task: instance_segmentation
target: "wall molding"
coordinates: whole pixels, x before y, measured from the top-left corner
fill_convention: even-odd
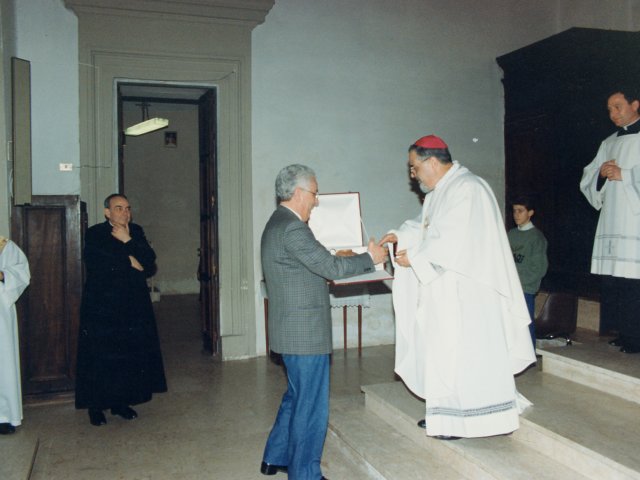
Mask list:
[[[273,1],[269,0],[235,2],[233,23],[221,15],[230,14],[222,1],[164,1],[66,0],[65,4],[77,13],[79,21],[80,129],[81,194],[88,206],[89,223],[93,224],[102,219],[102,200],[118,186],[116,99],[116,80],[143,80],[215,87],[218,91],[218,194],[219,216],[220,328],[223,359],[256,356],[256,330],[252,196],[250,73],[251,67],[251,29],[265,16]],[[224,24],[209,25],[198,18],[191,21],[183,14],[186,10],[189,14],[206,13],[208,19],[224,20]],[[171,3],[184,7],[180,13],[173,14]],[[258,10],[262,12],[260,18],[255,18]]]
[[[64,0],[65,6],[78,14],[96,14],[153,17],[164,17],[168,15],[177,18],[245,25],[252,28],[264,21],[267,14],[274,4],[275,0],[217,0],[77,0]]]

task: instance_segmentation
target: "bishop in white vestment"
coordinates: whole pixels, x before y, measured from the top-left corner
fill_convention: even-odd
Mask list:
[[[27,258],[17,245],[4,237],[0,237],[0,382],[0,433],[12,433],[22,420],[22,403],[20,373],[19,346],[17,316],[14,304],[30,282],[30,274]]]
[[[519,427],[519,414],[528,402],[516,392],[514,376],[536,361],[528,327],[530,320],[500,211],[493,193],[487,183],[456,162],[452,162],[447,145],[438,137],[428,136],[420,139],[408,150],[412,176],[419,180],[423,190],[428,190],[420,217],[406,222],[397,230],[390,231],[381,241],[397,242],[396,268],[393,289],[393,299],[396,318],[396,351],[395,370],[412,392],[426,400],[426,435],[441,437],[481,437],[510,433]]]

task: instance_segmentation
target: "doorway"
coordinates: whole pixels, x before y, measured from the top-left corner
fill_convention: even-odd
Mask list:
[[[164,295],[192,295],[199,302],[202,351],[218,357],[221,349],[219,319],[217,176],[217,93],[215,87],[157,82],[137,82],[128,80],[117,83],[118,161],[118,189],[128,197],[132,205],[134,221],[142,226],[158,257],[158,272],[149,280],[152,298],[157,300]],[[169,122],[167,127],[138,136],[124,135],[125,128],[149,118],[164,118]]]

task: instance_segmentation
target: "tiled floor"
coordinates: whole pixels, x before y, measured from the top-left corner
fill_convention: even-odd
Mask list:
[[[108,425],[96,428],[89,424],[86,412],[74,410],[72,400],[45,405],[26,405],[24,422],[15,435],[0,437],[0,480],[22,480],[27,478],[36,446],[37,450],[30,479],[35,480],[185,479],[189,480],[212,479],[248,480],[264,478],[258,471],[264,444],[286,385],[282,369],[265,358],[219,363],[200,353],[199,313],[196,296],[162,297],[156,308],[170,392],[155,396],[151,402],[136,407],[140,418],[130,422],[107,414]],[[344,441],[345,432],[368,443],[372,452],[382,449],[389,459],[415,458],[417,475],[404,475],[397,467],[389,478],[423,478],[424,469],[419,465],[429,460],[423,453],[411,454],[416,448],[396,432],[374,424],[379,421],[363,410],[364,399],[359,386],[393,382],[394,346],[364,348],[362,357],[358,357],[356,349],[335,351],[332,361],[331,421],[335,422],[327,437],[323,459],[323,473],[333,480],[361,480],[382,478],[379,473],[366,465]],[[578,360],[596,364],[622,374],[640,377],[640,355],[626,355],[607,345],[606,340],[585,332],[578,332],[574,346],[551,349]],[[546,392],[549,381],[541,387],[535,383],[542,373],[534,369],[518,379],[519,386],[539,405],[531,414],[544,414],[545,398],[535,396]],[[444,471],[449,467],[436,465],[439,474],[428,478],[454,478]],[[591,442],[605,440],[609,436],[587,432]],[[560,380],[553,379],[567,395],[573,395]],[[634,436],[633,442],[625,446],[633,450],[640,440]],[[588,401],[588,396],[576,390],[575,394]],[[633,413],[628,416],[636,419],[636,406],[631,406]],[[411,471],[410,464],[403,464],[404,471]],[[379,461],[380,453],[373,453],[373,458]],[[286,477],[279,473],[273,480]],[[585,421],[571,421],[580,426]]]
[[[89,424],[86,411],[76,411],[71,402],[25,407],[23,424],[15,435],[0,438],[0,458],[23,459],[11,472],[0,470],[11,480],[25,478],[25,460],[29,460],[37,441],[39,445],[31,480],[118,479],[232,479],[247,480],[265,478],[258,471],[264,444],[286,385],[282,369],[264,358],[219,363],[200,353],[197,296],[162,297],[157,307],[157,316],[170,392],[155,396],[151,402],[136,407],[140,418],[129,422],[107,413],[107,426],[95,427]],[[365,348],[361,359],[354,348],[345,355],[340,349],[333,355],[331,396],[338,406],[342,402],[364,402],[360,384],[393,381],[393,346]],[[323,473],[332,480],[370,478],[365,472],[360,472],[344,453],[335,438],[329,434],[323,459]],[[286,477],[279,473],[274,479]]]

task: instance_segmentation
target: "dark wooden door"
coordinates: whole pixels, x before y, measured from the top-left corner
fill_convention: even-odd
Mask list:
[[[23,394],[27,397],[53,395],[74,391],[75,384],[76,357],[82,287],[82,233],[86,227],[86,215],[84,207],[77,196],[32,196],[32,204],[15,206],[12,213],[12,237],[28,258],[31,275],[30,285],[17,303],[19,324],[22,383]]]
[[[640,77],[637,55],[640,50],[640,34],[633,32],[621,32],[593,29],[573,28],[500,57],[496,60],[504,71],[505,115],[505,162],[507,203],[505,210],[510,211],[509,199],[516,193],[536,193],[539,201],[533,221],[543,231],[548,241],[549,270],[543,281],[543,288],[548,291],[566,291],[598,300],[601,276],[590,274],[590,260],[598,214],[588,203],[580,191],[579,184],[583,169],[594,157],[601,141],[615,130],[607,115],[606,100],[611,91],[626,85],[634,85]],[[514,225],[508,214],[507,226]]]
[[[124,185],[124,149],[126,145],[126,137],[124,133],[123,108],[123,102],[121,90],[121,86],[119,84],[117,87],[117,132],[119,141],[118,142],[118,193],[125,194]]]
[[[528,195],[534,200],[535,210],[534,223],[545,235],[551,247],[547,255],[555,260],[554,256],[559,242],[555,241],[555,230],[552,219],[563,212],[556,212],[556,208],[559,204],[556,191],[558,168],[555,160],[553,143],[554,119],[547,112],[535,112],[509,119],[505,123],[505,192],[506,196],[505,209],[508,229],[515,227],[511,211],[511,200],[520,195]],[[554,267],[562,262],[553,261]]]
[[[217,155],[216,95],[215,90],[210,90],[199,99],[199,132],[200,144],[199,150],[200,190],[200,240],[198,278],[200,285],[201,317],[201,325],[203,344],[203,350],[217,356],[220,352],[219,329],[219,283],[218,260],[218,220],[216,199],[217,195]]]

